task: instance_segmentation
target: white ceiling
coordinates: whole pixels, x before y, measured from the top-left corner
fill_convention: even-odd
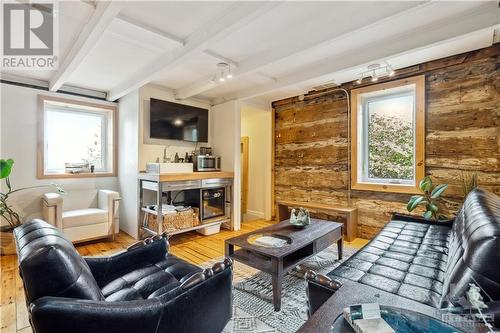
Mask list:
[[[303,93],[312,87],[332,81],[338,84],[356,79],[371,62],[387,62],[396,69],[439,58],[488,46],[493,43],[495,30],[500,28],[500,9],[497,1],[442,2],[438,1],[405,1],[371,2],[355,1],[305,2],[209,2],[125,1],[102,2],[60,1],[58,11],[61,62],[58,71],[33,71],[1,72],[22,77],[48,81],[52,91],[64,85],[98,90],[108,92],[108,99],[115,100],[147,83],[152,83],[174,91],[179,98],[197,98],[217,103],[236,98],[266,103],[278,99]],[[211,82],[217,63],[223,60],[231,64],[235,78],[216,84]]]

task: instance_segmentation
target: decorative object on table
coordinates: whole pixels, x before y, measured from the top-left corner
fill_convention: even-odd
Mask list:
[[[473,283],[469,283],[469,289],[466,293],[466,298],[468,302],[472,307],[473,309],[477,311],[476,316],[478,319],[482,321],[484,325],[488,328],[489,332],[494,332],[492,324],[487,320],[482,310],[489,308],[484,301],[481,292],[482,291],[480,287]]]
[[[421,195],[416,195],[411,197],[407,205],[407,210],[410,212],[417,208],[419,206],[425,206],[426,211],[424,212],[423,216],[425,219],[437,221],[443,221],[449,218],[439,213],[439,201],[441,198],[441,196],[448,186],[447,184],[433,185],[431,178],[427,176],[421,180],[419,184],[419,189],[424,193]]]
[[[381,305],[380,308],[380,316],[395,333],[412,333],[416,332],[435,333],[465,333],[465,332],[442,321],[440,317],[432,317],[422,313],[412,310],[406,308]],[[364,332],[376,332],[378,333],[386,331],[379,330],[355,331],[357,330],[349,325],[344,312],[344,315],[339,315],[332,324],[330,332],[333,333]]]
[[[290,219],[290,224],[298,228],[303,228],[308,225],[310,224],[310,215],[308,210],[304,208],[300,207],[301,208],[294,208],[291,210]]]
[[[378,303],[366,303],[368,304],[355,305],[345,308],[343,312],[343,315],[345,319],[357,333],[395,333],[394,329],[381,317],[380,307]]]
[[[90,167],[90,172],[93,173],[94,173],[95,169],[95,167],[96,166],[92,165]]]
[[[10,175],[12,171],[14,160],[10,159],[0,159],[0,179],[5,179],[5,184],[8,192],[0,192],[0,217],[9,224],[0,228],[0,238],[1,242],[0,249],[0,255],[15,254],[15,248],[12,233],[13,229],[22,224],[21,216],[8,204],[8,199],[12,194],[30,189],[52,186],[61,194],[65,191],[56,184],[32,186],[17,189],[13,189],[10,180]]]

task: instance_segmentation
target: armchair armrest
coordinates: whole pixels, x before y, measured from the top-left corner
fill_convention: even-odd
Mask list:
[[[153,240],[151,238],[135,244],[124,251],[108,257],[83,257],[89,266],[93,275],[97,282],[98,286],[102,288],[106,284],[120,276],[135,269],[145,266],[148,263],[154,263],[162,260],[168,254],[168,241],[166,237],[157,237]]]
[[[62,229],[63,227],[62,219],[63,203],[63,199],[61,195],[57,193],[46,193],[42,195],[42,211],[44,220],[50,224],[58,228]]]
[[[318,274],[311,270],[310,270],[305,273],[304,277],[308,283],[307,284],[306,290],[308,302],[308,312],[310,317],[329,297],[330,297],[342,286],[341,282],[324,275]]]
[[[104,210],[108,212],[108,225],[110,228],[110,233],[114,239],[114,234],[119,231],[119,204],[120,198],[118,192],[109,190],[98,190],[98,208]]]
[[[104,190],[102,189],[98,191],[98,208],[104,210],[108,211],[113,208],[113,201],[118,200],[120,200],[119,193],[115,191],[109,190]]]
[[[65,333],[69,332],[76,333],[101,332],[128,332],[132,333],[155,332],[162,317],[163,306],[158,299],[120,302],[93,301],[55,297],[43,297],[30,304],[29,309],[32,324],[36,333]]]

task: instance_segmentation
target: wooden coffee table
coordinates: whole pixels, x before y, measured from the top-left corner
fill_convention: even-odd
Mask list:
[[[228,239],[225,242],[225,254],[233,259],[252,267],[272,275],[273,302],[275,311],[279,311],[281,306],[281,299],[282,279],[285,274],[289,272],[302,262],[312,256],[325,249],[335,242],[337,242],[339,259],[342,259],[342,230],[343,224],[334,222],[316,219],[311,219],[311,224],[302,229],[298,229],[289,224],[289,220],[285,220],[274,225],[256,230],[250,233]],[[281,247],[268,247],[255,244],[253,240],[260,236],[272,236],[286,240],[287,244]],[[240,248],[235,250],[235,246]]]

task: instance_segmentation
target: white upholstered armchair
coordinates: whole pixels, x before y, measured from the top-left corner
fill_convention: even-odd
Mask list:
[[[100,238],[108,237],[114,239],[115,233],[119,232],[119,218],[118,214],[119,202],[119,193],[111,190],[92,190],[88,191],[77,191],[61,195],[57,193],[47,193],[42,196],[43,217],[47,222],[61,229],[68,238],[74,242],[78,242]]]

